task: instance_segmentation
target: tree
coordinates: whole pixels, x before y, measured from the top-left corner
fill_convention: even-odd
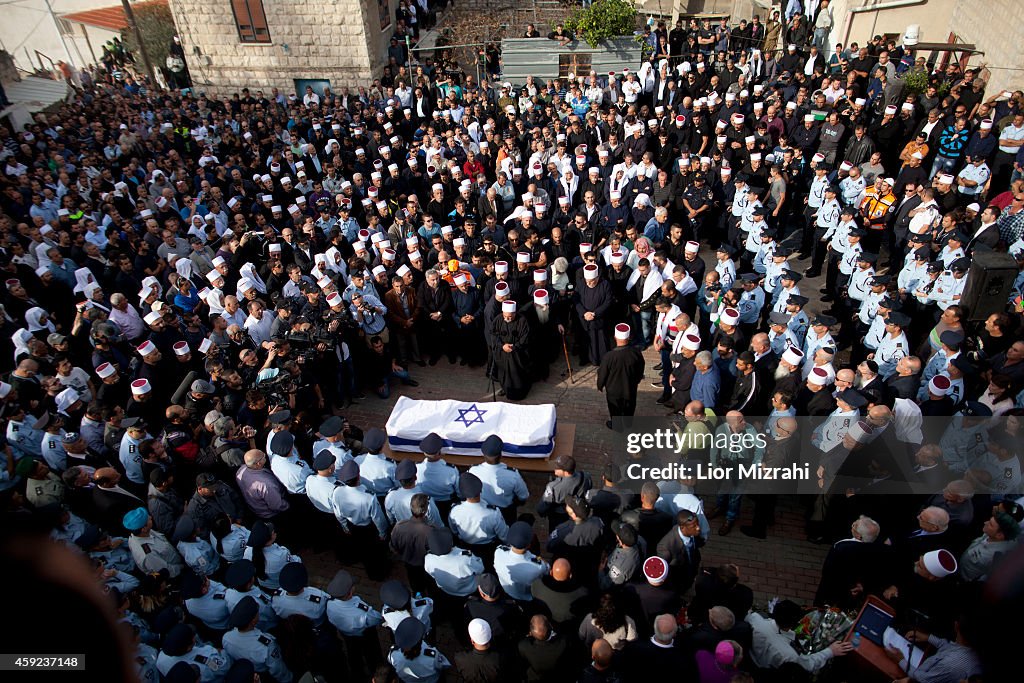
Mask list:
[[[592,47],[597,47],[600,42],[617,37],[631,34],[635,31],[637,13],[632,0],[595,0],[590,6],[576,9],[564,23],[567,29],[579,38],[583,39]]]
[[[168,4],[152,4],[133,5],[135,20],[149,56],[155,68],[166,74],[165,64],[173,38],[178,33]],[[133,32],[127,31],[124,39],[127,47],[137,58],[140,53],[140,48]]]

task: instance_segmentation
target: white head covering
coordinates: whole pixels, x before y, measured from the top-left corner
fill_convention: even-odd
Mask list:
[[[241,276],[244,278],[248,278],[259,292],[263,294],[267,294],[267,287],[265,283],[256,271],[255,265],[248,261],[240,270]]]
[[[19,328],[12,336],[12,341],[14,344],[14,358],[17,359],[17,357],[23,354],[31,354],[27,343],[34,337],[26,328]]]
[[[73,291],[74,293],[83,292],[85,288],[85,286],[91,282],[95,282],[95,279],[89,268],[85,267],[80,267],[74,271],[76,280],[76,284]]]
[[[51,333],[56,331],[55,327],[52,321],[47,320],[45,324],[42,321],[43,316],[48,315],[47,311],[39,307],[33,307],[26,312],[25,317],[28,327],[29,332],[34,332],[46,329]]]
[[[180,276],[191,281],[193,265],[191,260],[187,258],[180,258],[175,263],[175,270]]]

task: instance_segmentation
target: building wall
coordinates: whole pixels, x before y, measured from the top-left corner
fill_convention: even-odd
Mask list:
[[[68,59],[55,24],[42,0],[15,0],[3,5],[3,20],[0,24],[0,43],[12,56],[20,68],[31,70],[39,66],[33,51],[37,50],[55,61]],[[63,14],[107,7],[116,4],[119,0],[50,0],[54,12],[58,17]],[[68,36],[68,48],[72,63],[79,67],[94,61],[90,53],[80,25],[72,25],[73,36]],[[114,37],[117,33],[93,27],[88,27],[89,37],[98,60],[104,43]],[[49,69],[49,63],[44,59],[44,65]]]
[[[188,61],[195,88],[216,94],[233,93],[244,87],[268,89],[276,87],[286,94],[295,92],[294,79],[328,79],[335,91],[342,87],[363,85],[380,73],[386,61],[388,42],[393,29],[395,0],[388,0],[391,25],[382,32],[378,0],[263,0],[271,41],[267,44],[240,43],[229,0],[170,0],[170,4]],[[193,53],[197,45],[202,53],[199,57]]]
[[[956,32],[962,42],[973,43],[986,54],[973,57],[970,62],[970,66],[976,66],[981,62],[987,62],[991,72],[987,94],[991,95],[1002,89],[1018,90],[1024,86],[1024,4],[1010,0],[989,0],[983,3],[973,0],[965,0],[956,3],[952,15],[951,30]]]

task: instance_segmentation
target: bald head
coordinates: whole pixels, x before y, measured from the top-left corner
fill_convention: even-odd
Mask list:
[[[893,419],[893,415],[891,409],[884,405],[874,405],[867,412],[868,422],[874,426],[879,427],[885,426]]]
[[[854,370],[848,368],[840,370],[836,373],[836,378],[838,381],[842,381],[850,383],[854,382],[856,376]]]
[[[591,655],[594,666],[599,670],[607,669],[611,664],[613,653],[613,649],[609,643],[601,637],[592,644]]]
[[[944,531],[948,528],[949,522],[949,514],[945,509],[935,506],[926,507],[920,514],[919,519],[922,525],[927,525],[933,527],[938,531]]]
[[[792,417],[787,416],[779,418],[776,422],[776,428],[777,434],[780,430],[785,433],[779,433],[778,435],[782,437],[787,437],[793,435],[798,428],[797,420]]]
[[[533,616],[530,621],[530,634],[535,640],[542,641],[546,641],[550,635],[551,626],[550,622],[546,616],[538,614]]]
[[[263,451],[256,449],[248,450],[244,455],[244,462],[247,467],[257,469],[262,467],[266,460],[266,455]]]
[[[670,644],[674,639],[677,629],[677,623],[675,617],[669,614],[663,614],[656,617],[654,624],[654,637],[659,643],[666,644]]]
[[[551,569],[551,577],[560,582],[568,580],[571,576],[571,565],[567,559],[561,558],[554,562]]]

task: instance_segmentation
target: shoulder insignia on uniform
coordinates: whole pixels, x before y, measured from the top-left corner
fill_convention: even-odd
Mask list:
[[[486,508],[494,510],[495,510],[499,509],[495,506],[490,504],[486,504]]]
[[[283,590],[279,588],[270,591],[271,595],[277,597],[275,596],[279,596],[283,594]]]
[[[424,656],[431,657],[431,658],[436,657],[436,650],[435,650],[431,648],[424,648],[422,652]]]
[[[259,600],[265,604],[270,604],[268,599],[266,595],[265,595],[261,593],[255,597]]]
[[[982,443],[983,439],[982,434],[980,433],[976,433],[975,435],[975,439],[976,443]]]
[[[212,599],[217,600],[222,600],[226,599],[226,595],[222,593],[218,593],[213,595]]]
[[[270,638],[265,635],[262,635],[257,638],[259,643],[265,646],[269,646],[272,642]]]
[[[515,473],[519,473],[518,472],[516,468],[508,467],[508,471]]]
[[[143,551],[146,555],[150,554],[152,551],[150,544],[141,544],[141,547]]]
[[[315,604],[319,604],[322,600],[320,595],[314,595],[309,595],[308,597],[309,601],[315,603]]]
[[[418,599],[420,600],[415,600],[413,603],[413,607],[423,607],[427,605],[428,603],[426,599]]]
[[[14,432],[18,432],[19,430],[19,426],[17,425],[11,425],[12,431]]]
[[[370,610],[370,606],[367,604],[362,602],[358,604],[358,608],[363,611],[367,612]]]
[[[901,348],[903,346],[902,342],[896,342],[896,347]]]
[[[461,553],[462,556],[472,556],[472,552],[468,550],[462,550]]]
[[[39,486],[36,486],[35,489],[36,495],[41,496],[43,495],[43,487]]]
[[[193,657],[194,661],[200,664],[205,664],[208,660],[207,656],[197,654]]]
[[[381,610],[382,614],[388,614],[397,610],[395,610],[389,606],[385,605],[384,605]]]
[[[385,461],[389,463],[396,464],[396,461],[392,458],[388,457],[384,457]]]
[[[535,556],[531,558],[531,561],[537,564],[543,564],[543,562],[542,558]]]
[[[510,550],[510,546],[506,544],[507,545],[499,545],[497,549],[503,551],[508,551]]]

